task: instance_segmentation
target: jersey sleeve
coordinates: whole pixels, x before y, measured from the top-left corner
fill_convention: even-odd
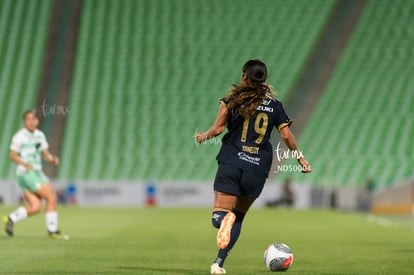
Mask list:
[[[41,148],[40,146],[41,151],[45,150],[49,148],[49,145],[43,132],[41,134]]]
[[[12,141],[10,146],[10,150],[17,152],[19,152],[21,148],[23,142],[20,135],[16,134],[12,137]]]
[[[284,127],[289,126],[292,124],[292,121],[288,116],[285,111],[281,102],[277,101],[276,102],[276,113],[275,126],[278,130],[279,131],[284,128]]]

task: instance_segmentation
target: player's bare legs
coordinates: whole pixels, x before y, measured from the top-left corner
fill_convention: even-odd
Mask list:
[[[224,209],[228,211],[231,211],[235,205],[237,201],[237,196],[221,192],[217,191],[215,191],[214,194],[214,204],[213,208],[218,210],[222,210]]]
[[[14,223],[25,219],[29,216],[39,213],[41,210],[42,205],[41,202],[41,198],[35,194],[28,190],[25,190],[24,193],[25,200],[27,201],[28,205],[25,207],[20,207],[14,211],[8,216],[3,217],[3,221],[5,224],[5,230],[8,236],[12,237],[14,234]]]
[[[217,236],[217,244],[220,249],[225,249],[230,242],[231,230],[234,223],[236,219],[235,211],[245,214],[256,199],[243,196],[238,197],[234,195],[226,193],[215,191],[214,204],[214,212],[226,211],[227,213],[221,221],[219,229]],[[214,214],[213,217],[214,220]]]
[[[36,214],[40,212],[42,208],[42,199],[46,200],[45,212],[46,224],[48,232],[50,237],[56,239],[68,239],[68,235],[63,235],[59,232],[58,227],[58,215],[56,210],[57,206],[57,198],[56,194],[53,189],[51,184],[48,182],[41,185],[34,193],[29,190],[24,190],[24,196],[27,202],[27,207],[20,207],[13,212],[7,217],[6,215],[4,218],[5,228],[8,235],[13,237],[13,227],[14,223],[22,220],[28,217]]]
[[[41,185],[41,187],[36,191],[36,195],[42,198],[46,201],[45,212],[46,223],[49,234],[52,238],[60,239],[65,237],[60,234],[60,233],[58,229],[58,215],[56,209],[57,201],[57,197],[53,189],[51,184],[48,181],[48,183]]]
[[[46,214],[48,212],[56,211],[57,199],[56,195],[50,183],[45,183],[47,184],[43,184],[36,192],[36,196],[37,195],[42,198],[45,199],[46,203],[45,210]]]
[[[242,196],[238,197],[238,198],[234,208],[241,212],[245,213],[249,210],[251,205],[252,205],[255,200],[255,198],[245,197],[246,196]]]
[[[41,198],[35,194],[28,190],[25,190],[24,195],[25,198],[28,204],[25,208],[26,208],[27,215],[30,216],[39,213],[41,210],[42,205],[41,202]]]

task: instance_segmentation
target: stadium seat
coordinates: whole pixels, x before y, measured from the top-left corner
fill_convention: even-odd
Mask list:
[[[337,185],[350,185],[361,186],[369,176],[380,186],[387,186],[395,182],[413,176],[412,168],[409,164],[414,162],[414,152],[411,138],[414,134],[412,106],[414,102],[411,95],[414,84],[412,74],[414,63],[409,61],[413,59],[413,20],[414,1],[376,1],[369,2],[340,60],[339,64],[314,112],[310,115],[308,124],[299,140],[313,166],[312,180],[314,184],[322,184],[333,176]],[[298,180],[305,181],[310,179],[297,175]],[[332,169],[329,175],[324,171]]]
[[[62,179],[193,180],[210,180],[214,177],[216,164],[214,159],[219,147],[213,143],[196,147],[193,137],[197,130],[206,130],[214,120],[218,107],[218,102],[230,85],[239,81],[243,62],[250,58],[259,57],[265,60],[269,67],[271,77],[269,81],[279,90],[279,99],[285,100],[335,1],[297,1],[293,2],[267,0],[259,2],[246,1],[236,6],[232,0],[217,0],[205,2],[181,0],[163,1],[84,1],[74,76],[69,107],[71,112],[66,125],[61,165],[58,176]]]
[[[21,117],[24,111],[34,107],[38,87],[38,83],[42,66],[42,61],[49,17],[50,1],[36,0],[32,1],[0,1],[0,117],[1,132],[0,147],[0,179],[8,179],[15,178],[15,170],[9,158],[9,148],[11,141],[12,135],[22,127],[22,122]]]

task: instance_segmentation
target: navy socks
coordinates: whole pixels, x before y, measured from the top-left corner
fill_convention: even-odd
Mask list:
[[[221,222],[228,212],[223,210],[219,210],[221,211],[214,211],[212,215],[212,223],[215,228],[220,228]]]

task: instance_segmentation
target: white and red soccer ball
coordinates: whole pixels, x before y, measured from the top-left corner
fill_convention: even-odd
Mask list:
[[[292,265],[293,263],[293,255],[292,251],[286,244],[280,243],[276,243],[268,246],[264,253],[264,262],[266,266],[269,270],[273,272],[280,271],[285,271],[289,269]]]

